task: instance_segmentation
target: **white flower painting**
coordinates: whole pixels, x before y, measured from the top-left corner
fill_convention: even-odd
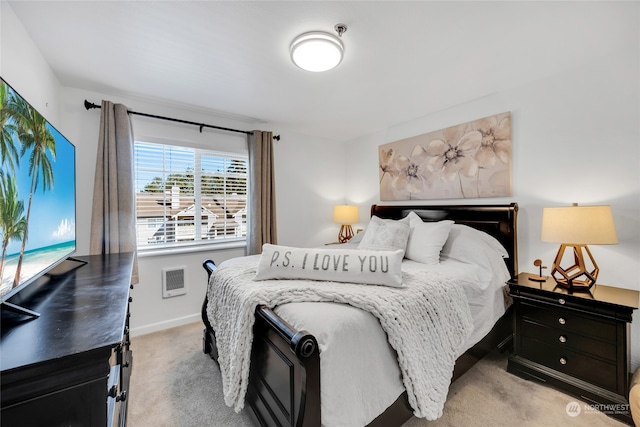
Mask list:
[[[508,197],[512,195],[511,176],[511,112],[499,114],[444,129],[393,142],[379,146],[380,199],[388,201],[393,200],[416,200],[493,197]]]

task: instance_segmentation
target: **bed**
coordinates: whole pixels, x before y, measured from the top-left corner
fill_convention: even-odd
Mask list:
[[[258,305],[252,314],[253,330],[248,367],[248,383],[244,400],[256,425],[312,427],[341,425],[400,426],[416,412],[414,394],[403,390],[402,378],[386,387],[360,387],[376,389],[373,394],[362,392],[361,402],[343,401],[336,397],[337,377],[359,370],[375,369],[369,372],[382,371],[392,377],[397,376],[398,367],[390,367],[383,357],[371,357],[372,353],[352,348],[345,350],[349,345],[348,341],[333,340],[332,329],[323,322],[323,316],[346,316],[340,333],[367,337],[357,346],[372,349],[375,355],[386,353],[375,343],[377,335],[386,337],[379,325],[366,325],[368,315],[376,323],[376,318],[348,304],[309,301],[295,302],[274,306]],[[461,347],[465,352],[456,356],[452,375],[447,377],[454,381],[494,348],[505,349],[511,344],[512,328],[511,312],[503,292],[504,278],[517,275],[517,203],[501,205],[372,205],[371,216],[387,220],[400,220],[412,213],[426,223],[455,222],[457,228],[470,227],[495,238],[504,250],[502,283],[481,295],[476,311],[486,311],[484,305],[502,306],[502,311],[490,310],[480,328],[476,313],[472,313],[473,329]],[[202,315],[204,324],[203,351],[217,361],[221,360],[215,331],[210,318],[211,303],[216,297],[210,288],[203,304]],[[469,263],[445,260],[438,268],[468,277]],[[206,259],[202,266],[207,270],[210,282],[217,269],[213,261]],[[364,423],[341,420],[352,414],[371,420]],[[227,271],[236,268],[241,269],[245,260],[230,262]],[[369,367],[370,359],[381,359],[381,368],[377,369]],[[404,352],[395,352],[387,342],[391,359]],[[383,395],[387,403],[369,402]],[[403,272],[416,263],[403,262]],[[330,353],[333,365],[328,364]],[[465,250],[474,250],[472,245]]]

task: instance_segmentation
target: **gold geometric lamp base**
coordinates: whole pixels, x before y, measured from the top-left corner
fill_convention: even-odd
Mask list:
[[[341,224],[341,226],[338,237],[338,243],[347,243],[354,235],[351,224],[358,223],[358,207],[354,205],[336,205],[334,208],[333,221]]]
[[[338,239],[339,243],[345,243],[349,241],[354,235],[352,226],[347,224],[343,224],[340,229]]]
[[[559,285],[572,291],[588,291],[596,282],[599,271],[598,267],[587,245],[569,244],[561,244],[558,252],[552,266],[551,275]],[[573,265],[566,268],[561,267],[561,263],[567,248],[573,248]],[[583,248],[587,255],[592,268],[589,272],[583,253]]]

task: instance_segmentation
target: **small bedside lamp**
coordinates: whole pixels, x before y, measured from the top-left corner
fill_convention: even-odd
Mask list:
[[[359,218],[358,213],[358,207],[351,205],[336,205],[334,208],[333,221],[342,224],[339,232],[338,239],[339,243],[345,243],[353,237],[353,230],[351,224],[357,223]]]
[[[541,240],[561,244],[553,264],[551,274],[559,285],[570,290],[588,290],[595,284],[599,271],[598,267],[587,245],[617,244],[618,242],[610,206],[579,206],[575,203],[572,207],[543,208]],[[560,266],[565,251],[568,247],[573,248],[574,264],[568,267]],[[593,269],[589,272],[585,261],[583,249],[591,262]]]

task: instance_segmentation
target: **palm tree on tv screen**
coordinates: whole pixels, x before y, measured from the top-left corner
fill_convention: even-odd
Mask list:
[[[23,235],[21,249],[13,285],[15,287],[19,284],[22,264],[26,244],[28,237],[28,228],[33,196],[40,182],[44,191],[52,189],[54,184],[54,179],[52,161],[55,161],[56,152],[55,139],[47,127],[47,122],[37,111],[22,98],[18,96],[13,96],[10,101],[8,110],[15,122],[18,138],[21,144],[20,157],[24,157],[28,152],[29,174],[31,180],[29,197],[27,206],[26,221],[26,227]],[[51,159],[47,156],[48,152]]]
[[[14,172],[19,160],[19,155],[17,147],[13,142],[12,133],[13,135],[16,131],[15,125],[9,121],[10,115],[10,111],[8,107],[9,101],[11,97],[9,88],[3,80],[0,85],[0,123],[2,127],[2,131],[0,134],[0,165],[4,167],[6,165]]]
[[[0,171],[0,224],[2,251],[0,261],[0,279],[3,275],[3,268],[8,244],[12,240],[21,240],[26,230],[26,218],[24,215],[24,203],[18,197],[15,177],[4,173]]]

